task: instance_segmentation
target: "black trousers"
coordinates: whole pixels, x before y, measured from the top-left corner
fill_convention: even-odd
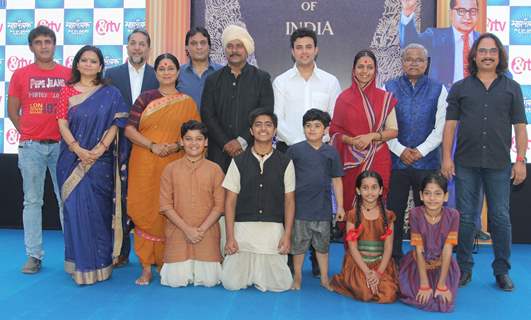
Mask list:
[[[416,207],[422,205],[419,194],[422,180],[428,175],[435,172],[435,170],[423,170],[411,168],[396,170],[392,169],[387,205],[388,209],[392,210],[396,216],[394,226],[393,257],[398,264],[403,255],[402,246],[402,242],[404,235],[404,219],[408,201],[410,188],[413,188],[413,198]]]

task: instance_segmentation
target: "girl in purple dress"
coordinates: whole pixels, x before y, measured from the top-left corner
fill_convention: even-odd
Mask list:
[[[401,299],[404,303],[409,304],[426,311],[447,312],[453,311],[460,275],[458,264],[452,254],[452,249],[456,245],[459,226],[459,214],[457,210],[451,208],[443,207],[444,202],[448,199],[447,186],[447,179],[437,174],[430,174],[422,181],[420,195],[424,205],[411,209],[409,217],[411,230],[411,246],[414,247],[401,261],[399,274]]]

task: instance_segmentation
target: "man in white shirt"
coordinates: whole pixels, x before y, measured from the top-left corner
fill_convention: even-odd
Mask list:
[[[315,108],[325,111],[332,117],[336,100],[341,91],[338,79],[331,74],[317,67],[315,59],[319,51],[316,34],[312,29],[301,28],[294,31],[290,38],[292,55],[296,64],[290,69],[278,76],[273,83],[274,96],[275,100],[274,111],[279,121],[277,133],[278,142],[276,147],[281,151],[285,151],[287,147],[301,141],[305,140],[302,123],[302,119],[305,112],[310,109]]]
[[[274,100],[274,111],[278,118],[277,141],[276,149],[285,153],[288,147],[305,139],[303,128],[303,116],[308,109],[316,108],[328,112],[332,118],[336,100],[341,91],[338,79],[331,74],[317,67],[315,59],[319,51],[316,33],[312,30],[305,28],[301,28],[294,31],[290,36],[291,51],[295,64],[292,68],[278,76],[273,82]],[[312,246],[310,258],[312,262],[312,273],[316,278],[321,274],[316,260],[314,248]],[[291,255],[288,264],[292,268]]]
[[[147,64],[147,60],[150,52],[150,36],[145,30],[139,29],[135,29],[128,37],[127,52],[128,58],[126,63],[110,69],[106,71],[105,77],[110,83],[118,88],[129,107],[131,107],[141,93],[148,90],[157,89],[159,85],[153,67]],[[130,143],[125,137],[122,130],[120,130],[120,140],[119,147],[126,152],[120,152],[124,157],[120,159],[120,163],[124,164],[120,168],[123,179],[121,188],[122,214],[122,221],[123,239],[119,256],[114,258],[114,267],[120,267],[128,263],[130,250],[130,242],[129,233],[133,226],[126,212],[127,178],[127,163],[130,147]]]

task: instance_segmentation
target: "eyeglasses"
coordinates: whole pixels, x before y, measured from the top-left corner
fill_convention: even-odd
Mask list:
[[[472,8],[468,10],[464,8],[456,8],[452,9],[455,10],[459,16],[465,16],[467,13],[472,17],[478,16],[477,15],[479,11],[477,8]]]
[[[477,53],[480,55],[487,55],[487,53],[491,55],[496,55],[498,52],[499,51],[498,48],[478,48]]]
[[[421,64],[423,63],[427,60],[426,59],[418,58],[414,59],[410,58],[405,58],[404,61],[409,64],[414,64],[412,63]]]

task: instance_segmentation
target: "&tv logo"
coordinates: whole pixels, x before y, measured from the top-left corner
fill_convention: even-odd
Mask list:
[[[121,22],[115,21],[108,19],[100,19],[96,21],[95,26],[96,33],[99,35],[106,35],[109,33],[119,33],[121,28],[122,24]]]
[[[62,23],[53,21],[53,20],[42,19],[37,22],[38,27],[39,26],[45,26],[49,28],[56,33],[62,32]]]
[[[510,65],[511,67],[511,72],[516,75],[520,75],[524,73],[529,72],[531,73],[531,58],[529,57],[515,56],[517,57],[512,58]]]
[[[10,56],[7,60],[7,67],[9,71],[13,72],[20,68],[24,67],[34,62],[33,61],[32,59],[31,59],[19,56]]]
[[[7,130],[5,136],[5,140],[8,144],[13,145],[14,145],[18,144],[20,137],[20,135],[18,131],[14,128],[11,128]]]
[[[506,30],[507,25],[507,21],[503,21],[502,19],[494,18],[487,18],[487,28],[488,32],[494,33],[497,32],[505,32]]]
[[[74,56],[68,56],[64,61],[64,65],[67,67],[72,68]]]

